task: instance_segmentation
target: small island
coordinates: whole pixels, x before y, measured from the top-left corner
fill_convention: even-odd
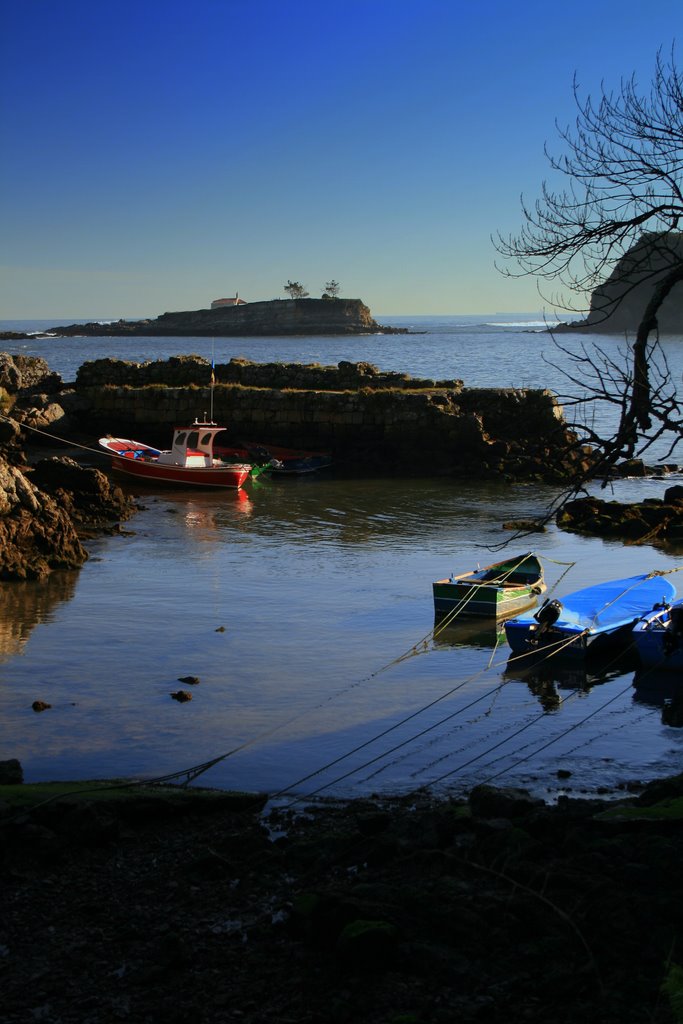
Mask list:
[[[134,321],[122,320],[107,323],[97,322],[54,327],[45,333],[58,337],[81,336],[189,336],[227,337],[303,335],[351,335],[408,333],[406,329],[379,325],[373,318],[370,309],[359,299],[328,298],[293,298],[225,305],[214,303],[211,308],[176,312],[166,312],[155,318]]]

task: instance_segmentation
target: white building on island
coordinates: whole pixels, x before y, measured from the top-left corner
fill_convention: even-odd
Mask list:
[[[212,301],[210,309],[213,309],[228,306],[236,306],[246,304],[245,300],[239,298],[238,292],[234,297],[226,298],[220,298]]]

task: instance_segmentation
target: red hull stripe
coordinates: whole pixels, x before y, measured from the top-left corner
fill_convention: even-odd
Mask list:
[[[233,467],[222,467],[202,469],[198,468],[165,466],[114,456],[112,460],[112,467],[126,474],[153,481],[176,483],[197,486],[239,488],[249,476],[249,470]]]

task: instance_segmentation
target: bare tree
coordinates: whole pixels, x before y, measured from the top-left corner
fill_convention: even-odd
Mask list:
[[[340,285],[337,281],[333,279],[325,284],[324,289],[324,294],[334,298],[338,297],[340,289]]]
[[[284,287],[285,292],[287,292],[292,299],[305,298],[309,296],[309,294],[301,283],[288,280],[287,284]]]
[[[574,96],[578,111],[574,127],[557,129],[563,146],[559,157],[546,152],[553,176],[566,179],[567,187],[557,190],[543,182],[541,196],[532,207],[522,201],[523,225],[520,234],[495,239],[498,252],[516,264],[516,269],[502,268],[508,276],[532,275],[558,283],[563,293],[550,299],[554,307],[577,312],[577,300],[585,313],[587,296],[592,296],[590,315],[580,326],[591,328],[608,319],[635,289],[647,283],[647,301],[636,316],[624,367],[599,349],[578,351],[559,345],[576,365],[576,374],[567,377],[582,390],[568,397],[578,405],[597,400],[615,403],[619,407],[618,427],[608,439],[590,430],[586,416],[576,424],[595,449],[594,468],[604,473],[619,460],[643,453],[664,433],[674,434],[671,452],[683,435],[680,407],[658,344],[658,313],[674,287],[683,281],[683,237],[677,230],[683,211],[683,73],[676,67],[673,47],[667,60],[658,52],[650,92],[641,92],[635,77],[621,81],[618,92],[608,92],[603,85],[598,101],[581,97],[575,77]],[[611,271],[617,287],[604,285]]]

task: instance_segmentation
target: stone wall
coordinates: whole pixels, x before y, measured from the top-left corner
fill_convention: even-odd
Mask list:
[[[436,474],[487,477],[511,474],[518,478],[560,480],[576,462],[577,456],[565,455],[573,437],[568,431],[555,397],[548,391],[525,389],[464,389],[460,382],[417,382],[401,375],[368,373],[366,364],[349,364],[341,368],[319,368],[275,366],[278,383],[296,373],[314,381],[325,377],[327,388],[247,386],[242,383],[218,383],[212,391],[208,385],[165,386],[159,383],[142,386],[85,383],[105,370],[101,365],[82,368],[77,382],[78,394],[89,429],[118,434],[164,447],[169,445],[171,428],[209,414],[213,399],[213,420],[226,426],[225,442],[249,441],[331,451],[337,465],[355,471],[389,472],[415,476]],[[244,380],[269,375],[265,366],[234,361]],[[372,379],[373,385],[341,389],[355,375],[358,380]],[[392,386],[380,386],[388,377]]]
[[[440,380],[414,378],[402,373],[381,371],[371,363],[342,361],[334,367],[316,364],[255,363],[242,358],[233,358],[227,363],[217,363],[214,368],[215,383],[238,384],[246,387],[309,390],[342,391],[362,388],[427,389],[439,388],[460,391],[463,385],[461,380]],[[172,356],[167,360],[158,360],[139,363],[110,358],[104,358],[84,363],[78,370],[76,382],[77,387],[113,385],[144,386],[154,384],[173,386],[209,386],[211,378],[211,363],[199,355]]]

